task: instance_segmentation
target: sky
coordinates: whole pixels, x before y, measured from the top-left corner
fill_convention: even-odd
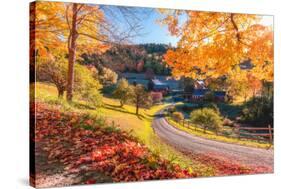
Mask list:
[[[142,31],[143,35],[140,36],[136,38],[135,43],[163,43],[167,44],[171,43],[172,46],[176,46],[176,44],[179,39],[179,38],[170,35],[168,29],[169,28],[165,25],[162,25],[156,22],[158,20],[162,18],[161,14],[155,11],[153,11],[148,17],[147,15],[147,19],[144,19],[141,24],[145,27],[144,28]]]
[[[171,44],[172,46],[176,46],[177,42],[178,42],[179,38],[170,35],[167,25],[162,25],[156,21],[164,17],[159,12],[154,9],[148,9],[146,10],[150,10],[149,13],[142,17],[143,19],[140,24],[144,27],[141,31],[141,35],[134,38],[132,42],[136,44],[145,43],[158,43]],[[273,16],[265,15],[267,16],[261,16],[261,21],[259,22],[263,25],[268,26],[273,26]],[[187,17],[186,16],[182,16],[179,18],[179,22],[182,23],[186,21]],[[147,9],[141,8],[145,10]]]

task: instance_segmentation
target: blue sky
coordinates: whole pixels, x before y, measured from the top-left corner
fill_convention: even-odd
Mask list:
[[[136,44],[147,43],[157,43],[170,44],[170,42],[172,46],[176,46],[179,39],[179,38],[170,35],[167,25],[162,25],[158,23],[157,24],[157,20],[162,20],[160,19],[164,17],[155,9],[151,8],[132,8],[138,11],[144,11],[143,16],[141,16],[142,19],[139,24],[143,27],[141,31],[140,30],[141,35],[136,37],[134,37],[132,42]],[[260,23],[263,25],[268,26],[273,26],[273,16],[269,16],[265,15],[264,16],[260,15],[261,19]],[[124,19],[121,15],[117,13],[116,16],[118,17],[119,21],[118,25],[122,28],[126,28],[126,23]],[[180,24],[184,23],[187,19],[186,15],[184,14],[180,16],[179,15],[179,20]]]
[[[161,18],[161,14],[155,11],[152,11],[147,17],[147,18],[142,21],[143,30],[140,32],[144,34],[136,38],[134,42],[137,43],[162,43],[167,44],[171,43],[174,46],[176,46],[177,41],[179,40],[177,37],[173,36],[170,35],[168,29],[166,25],[160,25],[160,24],[156,22]]]

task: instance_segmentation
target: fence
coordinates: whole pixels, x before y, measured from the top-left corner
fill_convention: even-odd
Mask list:
[[[241,127],[240,125],[236,125],[234,128],[239,139],[241,138],[250,139],[259,140],[263,140],[267,141],[271,144],[273,144],[273,132],[274,130],[269,124],[268,127],[261,128],[249,127]],[[268,132],[259,133],[256,131],[266,131]]]
[[[250,127],[245,125],[243,126],[239,124],[236,123],[233,127],[233,134],[237,136],[232,136],[232,137],[240,139],[247,139],[261,141],[269,142],[272,146],[273,142],[274,134],[274,129],[269,125],[266,127]],[[200,126],[196,126],[193,128],[188,126],[190,125],[189,121],[185,119],[181,120],[174,120],[176,121],[184,126],[194,130],[197,131],[197,127],[201,128],[202,129]],[[170,116],[173,120],[172,116],[173,115],[169,112],[168,111],[168,116]],[[220,132],[216,133],[219,135],[225,135]],[[263,132],[258,132],[260,131],[265,131]]]

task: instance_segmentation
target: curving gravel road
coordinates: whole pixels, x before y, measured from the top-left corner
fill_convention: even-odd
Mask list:
[[[235,163],[239,163],[246,166],[253,167],[266,167],[273,170],[274,155],[272,149],[267,150],[258,148],[249,147],[233,144],[226,143],[210,140],[192,135],[182,131],[170,125],[162,115],[163,110],[156,114],[155,118],[152,125],[156,134],[162,139],[169,144],[173,146],[181,151],[186,153],[191,152],[195,154],[201,154],[216,157],[223,157]]]

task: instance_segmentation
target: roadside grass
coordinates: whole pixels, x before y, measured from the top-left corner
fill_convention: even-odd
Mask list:
[[[252,140],[233,138],[235,137],[228,137],[219,135],[215,135],[217,134],[213,131],[207,130],[206,129],[206,133],[204,133],[203,129],[195,126],[195,125],[189,123],[187,127],[187,124],[186,123],[184,127],[183,124],[180,124],[173,120],[171,117],[167,116],[166,115],[166,120],[173,126],[181,130],[193,135],[204,138],[212,140],[224,142],[229,143],[237,144],[246,146],[260,148],[265,148],[267,149],[270,145],[269,143],[261,141]]]
[[[98,116],[102,118],[97,120],[104,120],[108,130],[116,130],[120,129],[127,132],[139,141],[147,146],[152,153],[170,161],[173,163],[179,164],[181,168],[188,168],[199,176],[214,176],[216,171],[212,165],[202,163],[187,156],[165,143],[155,134],[151,125],[154,118],[154,114],[169,104],[157,105],[147,109],[140,108],[138,117],[135,113],[135,107],[130,105],[125,105],[121,108],[118,100],[103,97],[103,106],[98,108],[92,107],[85,101],[74,98],[72,103],[68,103],[65,99],[58,99],[56,89],[54,85],[45,83],[36,83],[35,92],[35,100],[47,103],[51,105],[59,106],[61,111],[68,111],[85,113],[96,118]]]

